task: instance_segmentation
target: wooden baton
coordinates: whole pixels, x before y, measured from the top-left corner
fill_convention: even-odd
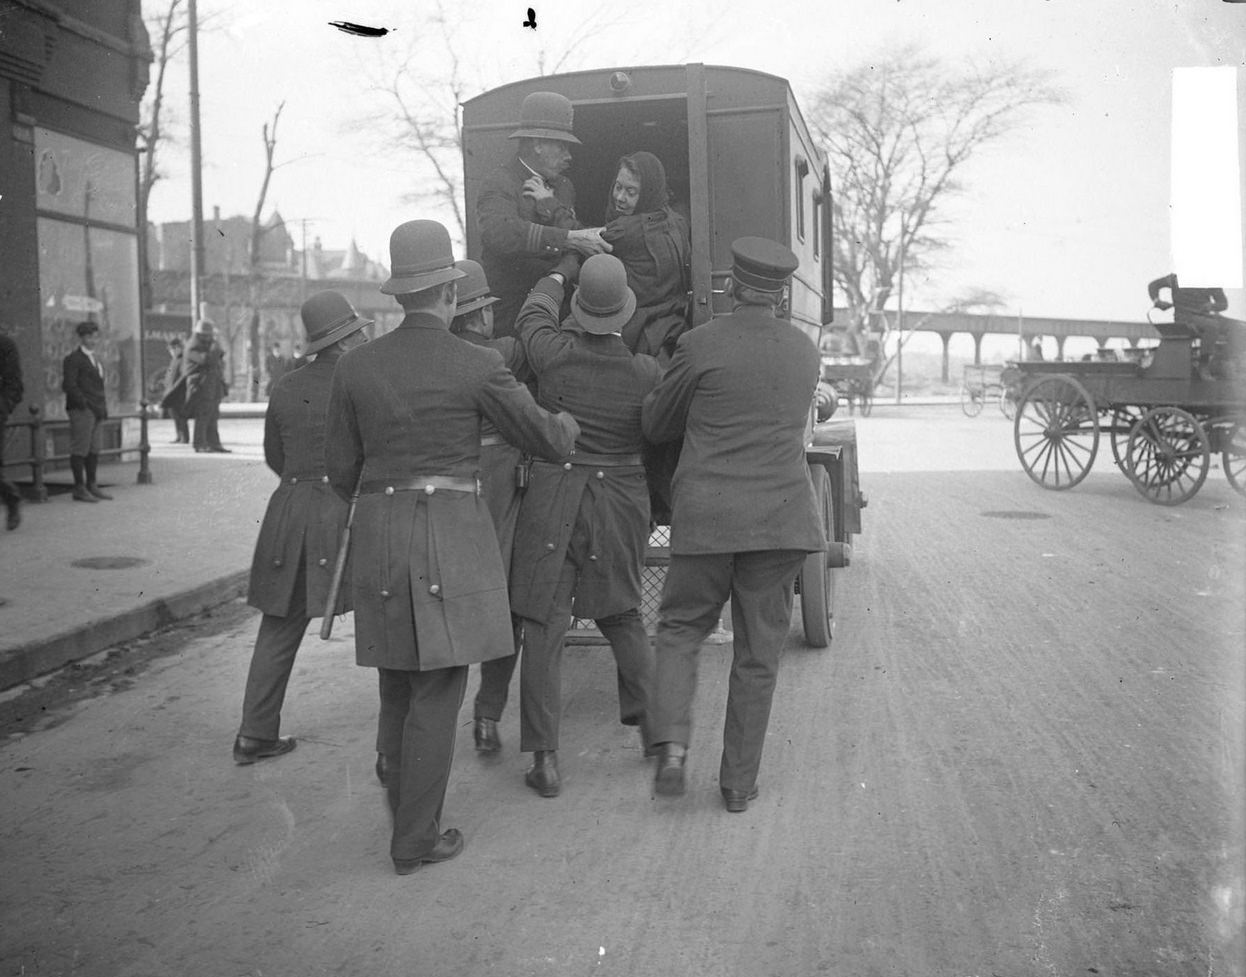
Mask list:
[[[320,639],[327,640],[331,636],[334,614],[342,584],[351,540],[353,521],[363,479],[363,472],[361,471],[351,498],[345,523],[341,536],[320,629]]]

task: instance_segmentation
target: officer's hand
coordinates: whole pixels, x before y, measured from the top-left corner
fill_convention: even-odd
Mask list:
[[[569,231],[566,243],[585,257],[600,253],[613,251],[612,246],[603,239],[601,235],[603,228],[587,228]]]
[[[546,183],[542,177],[536,176],[531,176],[523,185],[523,194],[537,201],[554,198],[555,194]]]
[[[575,282],[578,278],[581,263],[581,259],[579,254],[573,251],[564,253],[559,261],[552,270],[561,273],[565,278],[568,284]]]

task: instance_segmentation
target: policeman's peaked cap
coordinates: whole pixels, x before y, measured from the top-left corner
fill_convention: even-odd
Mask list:
[[[390,243],[391,277],[379,288],[383,294],[398,295],[420,292],[465,277],[465,273],[455,266],[449,234],[439,222],[428,220],[412,220],[399,225],[391,234]]]
[[[777,292],[785,286],[799,266],[799,260],[793,252],[777,242],[762,237],[741,237],[732,243],[733,262],[732,279],[739,284],[762,291]]]
[[[534,92],[525,97],[521,107],[519,128],[507,138],[513,139],[526,138],[563,141],[579,145],[580,141],[573,135],[573,106],[570,100],[561,94],[550,92]]]
[[[456,267],[465,273],[466,277],[460,281],[457,287],[457,303],[454,313],[455,317],[466,315],[496,303],[499,299],[490,295],[490,289],[484,269],[478,262],[468,259],[463,259],[456,262]]]
[[[312,355],[363,328],[372,324],[372,320],[360,317],[346,298],[336,291],[326,290],[312,295],[302,304],[300,312],[306,334],[305,355]]]
[[[588,258],[581,267],[578,287],[570,303],[576,322],[589,333],[603,335],[617,332],[629,321],[636,309],[637,301],[635,294],[628,285],[626,269],[619,259],[610,254],[597,254]]]

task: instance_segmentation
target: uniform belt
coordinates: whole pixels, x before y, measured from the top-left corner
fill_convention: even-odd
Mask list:
[[[317,481],[325,483],[329,481],[328,476],[322,472],[312,471],[292,474],[282,474],[282,481],[292,485],[301,482],[310,482]]]
[[[412,477],[391,479],[381,478],[368,480],[361,483],[360,494],[383,493],[389,495],[399,491],[421,491],[431,496],[437,489],[469,493],[479,495],[480,489],[479,481],[475,479],[441,475],[425,475]]]
[[[480,438],[480,447],[504,445],[508,443],[505,438],[498,434],[486,435]]]
[[[591,467],[635,467],[643,465],[643,460],[641,455],[637,453],[629,454],[596,454],[577,451],[560,462],[547,464],[555,464],[565,468],[574,466]]]

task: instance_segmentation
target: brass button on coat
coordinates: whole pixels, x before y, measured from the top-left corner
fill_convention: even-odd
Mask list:
[[[424,487],[425,494],[430,496],[434,494],[437,488],[433,485],[429,484]]]
[[[555,549],[555,543],[551,542],[545,543],[545,548],[551,551]]]
[[[317,561],[319,566],[323,567],[327,565],[327,558],[321,558]]]
[[[439,585],[434,584],[429,587],[429,593],[434,596],[438,595],[441,589]]]
[[[566,462],[563,466],[565,471],[570,471],[573,467],[572,463]]]
[[[280,567],[283,565],[283,561],[279,558],[273,560],[274,567]]]
[[[390,591],[383,588],[380,592],[380,596],[383,598],[388,598],[390,595]]]
[[[596,473],[596,478],[600,480],[604,479],[605,477],[604,471],[598,470]]]
[[[389,496],[393,495],[395,490],[392,486],[388,486],[385,490],[385,494]]]

